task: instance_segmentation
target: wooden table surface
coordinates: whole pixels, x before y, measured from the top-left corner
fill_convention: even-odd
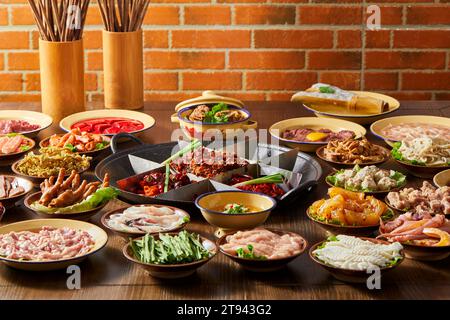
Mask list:
[[[67,275],[64,270],[44,273],[33,273],[15,270],[0,264],[0,299],[239,299],[441,299],[450,299],[450,259],[437,262],[420,262],[406,259],[402,265],[382,278],[380,290],[369,290],[363,285],[351,285],[337,281],[327,272],[313,263],[306,253],[288,265],[286,269],[278,272],[258,274],[245,271],[227,258],[220,254],[202,268],[192,277],[174,281],[160,280],[150,277],[140,268],[128,262],[122,255],[123,240],[109,232],[109,242],[105,248],[81,264],[81,290],[69,290],[66,286]],[[322,176],[318,187],[288,209],[274,211],[265,226],[298,232],[306,238],[311,245],[325,238],[324,231],[308,220],[305,214],[306,208],[314,201],[325,196],[327,188]],[[247,104],[255,120],[259,121],[259,128],[268,128],[272,123],[284,119],[313,115],[299,106],[288,103],[253,102]],[[143,111],[152,115],[157,121],[156,126],[143,135],[143,140],[147,143],[155,144],[169,141],[172,130],[177,127],[169,121],[169,117],[176,103],[148,102]],[[401,108],[390,116],[403,115],[425,115],[450,116],[450,102],[440,102],[403,102]],[[21,204],[7,212],[1,224],[37,218]],[[188,228],[212,236],[214,229],[205,222],[199,212],[190,212],[194,219]],[[39,105],[26,103],[12,104],[0,104],[0,110],[18,109],[39,111]],[[56,123],[50,128],[38,135],[41,139],[59,130]],[[122,203],[118,200],[109,204],[105,210],[112,210]],[[399,169],[392,160],[384,165],[385,168]],[[321,161],[325,176],[331,170],[330,166]],[[410,178],[410,185],[417,185],[421,183],[420,179]],[[368,132],[369,139],[378,143],[382,142]],[[91,221],[98,225],[103,212]]]

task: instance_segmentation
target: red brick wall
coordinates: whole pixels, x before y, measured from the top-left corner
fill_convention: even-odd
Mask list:
[[[153,0],[145,21],[145,92],[147,100],[177,100],[195,95],[205,89],[212,89],[247,100],[286,100],[296,90],[303,89],[318,81],[327,82],[351,89],[373,90],[388,93],[402,99],[450,99],[450,0],[206,0]],[[40,100],[37,43],[37,34],[26,0],[0,0],[0,101],[19,101]],[[85,33],[86,87],[89,100],[102,100],[102,69],[101,20],[95,1],[90,8],[87,27]],[[366,31],[366,7],[370,4],[380,4],[382,31]]]

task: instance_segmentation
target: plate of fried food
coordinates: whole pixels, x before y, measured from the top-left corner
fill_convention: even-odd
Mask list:
[[[85,155],[81,155],[66,148],[46,147],[48,148],[41,148],[38,153],[30,152],[23,158],[15,162],[12,166],[12,171],[17,175],[27,178],[36,184],[39,184],[52,176],[58,176],[62,168],[66,174],[70,174],[74,170],[78,173],[86,172],[89,169],[92,158]]]
[[[79,128],[76,128],[65,134],[55,134],[45,139],[40,142],[40,148],[51,147],[66,148],[72,151],[84,155],[82,154],[88,155],[93,157],[99,155],[103,151],[109,148],[110,144],[110,139],[108,136],[86,132],[82,132]]]
[[[109,185],[109,175],[105,175],[103,183],[96,181],[89,182],[81,179],[80,175],[74,170],[71,173],[66,179],[66,171],[62,168],[57,176],[52,176],[40,184],[41,191],[30,195],[25,199],[24,203],[26,207],[35,213],[46,218],[69,218],[79,220],[86,220],[90,218],[102,209],[107,203],[118,195],[118,191]]]
[[[380,220],[388,220],[394,218],[394,212],[383,202],[373,197],[360,192],[353,192],[341,188],[333,187],[328,189],[329,199],[322,199],[314,202],[307,210],[308,217],[313,221],[319,224],[322,228],[335,234],[362,235],[371,235],[376,231],[380,224]]]
[[[349,139],[341,141],[337,140],[330,140],[327,145],[317,149],[316,154],[320,159],[330,163],[335,167],[339,168],[348,167],[352,167],[355,165],[363,166],[380,164],[386,161],[390,158],[390,152],[385,148],[370,142],[365,138],[361,139]]]

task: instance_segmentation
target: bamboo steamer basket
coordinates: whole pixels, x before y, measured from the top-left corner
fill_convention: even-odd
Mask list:
[[[84,70],[83,40],[72,41],[68,42],[54,42],[46,41],[39,39],[39,46],[41,88],[42,112],[52,117],[57,122],[69,115],[75,113],[85,111]]]
[[[104,78],[105,107],[109,109],[139,109],[143,107],[144,103],[143,72],[143,35],[141,30],[130,32],[110,32],[103,29],[103,56]]]

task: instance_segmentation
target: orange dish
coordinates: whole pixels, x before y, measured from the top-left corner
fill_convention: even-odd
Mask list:
[[[363,193],[349,191],[339,188],[333,187],[328,190],[329,199],[322,199],[315,202],[308,209],[311,217],[318,221],[331,224],[346,226],[374,226],[379,225],[380,219],[386,219],[392,217],[392,211],[381,201],[372,196],[367,196]]]

